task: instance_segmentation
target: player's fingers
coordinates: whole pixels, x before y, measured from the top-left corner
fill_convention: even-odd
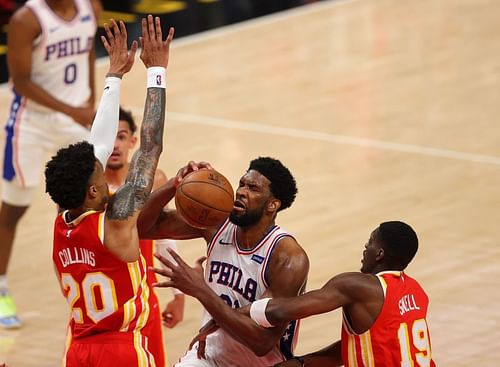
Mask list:
[[[120,32],[124,39],[126,40],[127,38],[127,31],[125,25],[123,21],[120,21],[119,24]]]
[[[144,18],[143,17],[141,22],[142,34],[142,38],[145,39],[146,43],[149,39],[149,35],[147,27],[147,20]],[[140,44],[143,46],[143,43]]]
[[[163,256],[159,253],[155,253],[154,255],[159,261],[170,269],[174,269],[176,266],[176,264],[175,264],[168,259]],[[167,252],[169,249],[170,248],[167,248]]]
[[[150,13],[150,15],[148,15],[148,20],[147,18],[148,25],[149,37],[151,41],[155,40],[155,30],[153,21],[153,17]]]
[[[156,40],[161,42],[162,40],[162,32],[160,19],[159,17],[155,17],[155,24]]]
[[[101,40],[103,44],[103,45],[108,53],[110,52],[110,46],[106,38],[107,37],[101,36]]]
[[[115,37],[119,37],[120,35],[120,30],[117,23],[114,19],[111,19],[112,26],[113,32],[115,36]]]
[[[170,269],[166,268],[161,268],[149,267],[149,270],[154,272],[158,274],[163,276],[171,278],[172,272]]]
[[[167,281],[157,282],[153,283],[152,286],[155,287],[162,288],[175,287],[175,285],[172,281],[168,280]]]
[[[104,31],[105,31],[108,42],[108,44],[112,45],[114,40],[114,38],[113,34],[112,34],[110,29],[108,23],[104,23]]]
[[[169,30],[169,32],[165,41],[168,45],[169,44],[172,42],[175,31],[176,30],[172,27],[170,27]]]
[[[188,266],[186,262],[178,255],[176,251],[169,247],[167,250],[175,261],[176,261],[178,265]],[[165,260],[169,261],[166,259],[165,259]]]
[[[139,45],[138,45],[136,40],[133,40],[131,45],[130,46],[130,55],[133,59],[135,56],[135,54]]]
[[[138,47],[138,45],[137,41],[134,40],[131,45],[131,46],[129,54],[129,58],[133,60],[135,57],[136,52]]]
[[[198,164],[200,168],[213,169],[213,168],[210,163],[202,161],[198,163]]]
[[[206,336],[200,339],[198,347],[197,355],[199,359],[206,359],[205,353],[206,341]]]

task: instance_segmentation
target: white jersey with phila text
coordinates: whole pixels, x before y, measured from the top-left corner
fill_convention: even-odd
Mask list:
[[[234,308],[245,306],[260,298],[269,286],[266,276],[267,266],[275,248],[281,239],[291,235],[277,226],[273,227],[253,249],[244,249],[239,246],[236,233],[237,226],[227,220],[221,227],[208,245],[208,255],[205,276],[207,284],[229,305]],[[270,366],[291,357],[296,340],[297,328],[297,321],[292,321],[283,335],[276,347],[263,357],[258,357],[248,348],[233,339],[224,331],[220,329],[207,337],[206,346],[206,354],[218,367],[241,366],[249,367]],[[203,325],[212,318],[205,310]]]
[[[72,20],[67,21],[58,16],[47,4],[45,0],[30,0],[25,4],[35,15],[41,27],[41,33],[34,41],[32,55],[31,80],[55,98],[69,105],[76,107],[82,106],[87,101],[91,94],[91,88],[89,84],[89,54],[92,49],[96,30],[96,21],[93,7],[89,0],[74,0],[77,12]],[[49,112],[47,108],[29,99],[26,106],[34,109]]]

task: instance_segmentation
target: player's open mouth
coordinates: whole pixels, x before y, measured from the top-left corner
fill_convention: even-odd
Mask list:
[[[233,205],[233,211],[235,211],[240,212],[246,210],[246,208],[244,204],[241,201],[237,200],[236,200]]]

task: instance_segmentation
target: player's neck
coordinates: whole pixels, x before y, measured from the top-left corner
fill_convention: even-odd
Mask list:
[[[45,0],[46,3],[55,14],[67,21],[72,20],[77,13],[77,8],[74,0]]]
[[[260,222],[254,225],[246,227],[237,226],[237,241],[239,246],[244,249],[251,249],[257,245],[269,232],[275,225],[274,221],[270,223],[268,222]]]
[[[118,187],[122,186],[125,182],[129,167],[129,163],[126,163],[126,164],[119,168],[115,169],[111,169],[107,167],[104,173],[106,181],[110,187],[111,191],[115,191]]]

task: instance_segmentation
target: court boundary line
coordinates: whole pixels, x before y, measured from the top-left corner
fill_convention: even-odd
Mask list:
[[[236,120],[192,114],[177,112],[167,111],[166,118],[184,124],[193,124],[216,127],[285,137],[328,142],[341,145],[355,146],[381,150],[435,157],[452,159],[462,161],[496,165],[500,167],[500,157],[496,156],[477,154],[413,144],[391,142],[382,140],[359,137],[316,131],[284,127],[272,126],[257,122],[245,122]],[[130,108],[136,116],[142,116],[143,112],[143,108],[134,106]]]

